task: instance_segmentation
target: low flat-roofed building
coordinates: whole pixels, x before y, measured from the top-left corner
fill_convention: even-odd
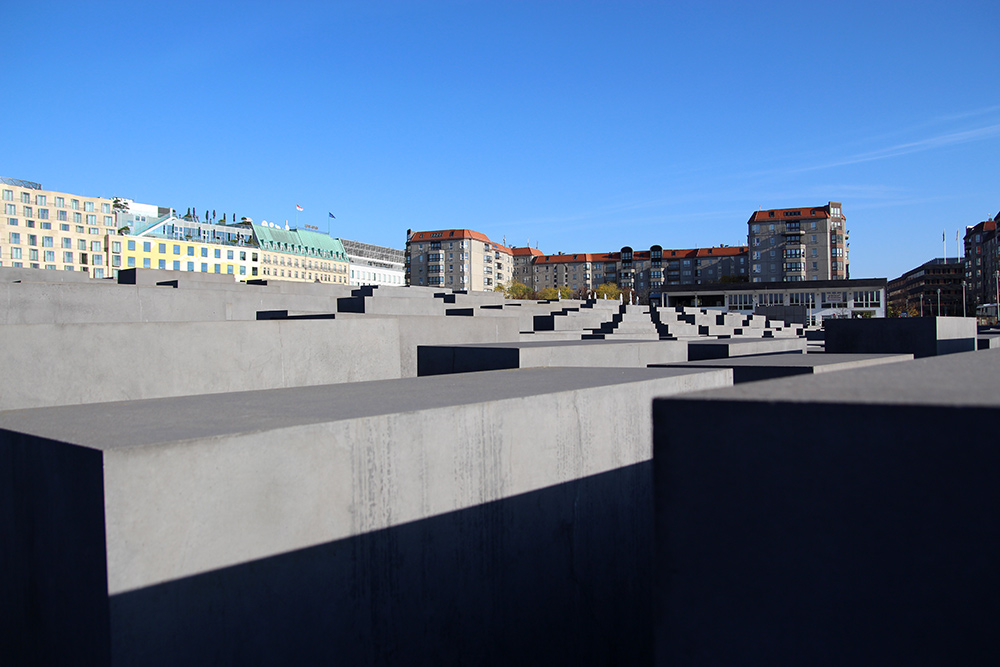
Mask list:
[[[799,282],[731,283],[675,286],[663,289],[660,300],[655,301],[665,306],[692,306],[717,309],[723,312],[753,312],[782,313],[780,319],[795,322],[807,321],[818,326],[824,319],[862,317],[885,317],[887,312],[887,280],[883,278],[862,279]]]
[[[907,312],[911,315],[967,316],[975,314],[975,307],[963,308],[963,290],[964,264],[959,257],[951,258],[935,258],[907,272],[888,283],[889,301],[894,310],[900,313]]]
[[[366,285],[376,285],[401,286],[405,285],[405,272],[404,251],[399,249],[370,244],[346,239],[340,239],[348,258],[349,266],[349,284],[357,286]]]

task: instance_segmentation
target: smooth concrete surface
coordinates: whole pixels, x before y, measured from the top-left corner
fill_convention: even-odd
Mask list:
[[[520,336],[518,322],[513,318],[467,318],[422,316],[413,316],[402,319],[396,318],[385,318],[379,321],[395,321],[398,329],[400,356],[400,377],[416,377],[418,373],[418,348],[422,345],[441,344],[445,345],[469,343],[498,343],[519,341]]]
[[[976,350],[977,328],[975,318],[946,317],[925,317],[921,318],[850,319],[825,320],[825,350],[832,353],[912,353],[916,358]]]
[[[979,333],[977,339],[977,349],[983,350],[988,349],[1000,348],[1000,333]]]
[[[118,284],[125,285],[165,286],[171,282],[176,287],[217,289],[242,286],[236,275],[230,274],[158,269],[127,268],[120,270],[117,279]],[[248,247],[243,250],[249,251]]]
[[[0,491],[0,512],[7,597],[27,605],[62,605],[57,611],[16,609],[3,631],[15,662],[78,636],[76,623],[86,627],[88,640],[59,648],[81,664],[158,664],[286,662],[502,664],[557,661],[635,664],[649,661],[651,630],[649,611],[651,405],[653,397],[724,386],[732,381],[728,370],[560,369],[506,371],[2,412],[0,418],[0,480],[25,473],[25,458],[39,471],[22,483],[37,486],[32,504]],[[59,534],[66,508],[78,513],[103,507],[102,526],[91,517],[62,538],[70,554],[104,547],[107,560],[83,561],[67,571],[49,567],[48,543],[33,536]],[[44,460],[68,470],[78,452],[92,460],[84,486],[46,478]],[[99,595],[93,583],[105,565],[107,589]],[[53,595],[36,597],[31,593],[44,582]],[[38,614],[54,616],[52,623],[34,623]]]
[[[704,360],[679,363],[662,364],[663,367],[694,368],[730,368],[733,372],[734,383],[753,382],[797,375],[807,375],[841,371],[913,360],[913,355],[907,354],[888,355],[884,354],[771,354],[767,355],[744,356],[721,359]],[[659,364],[652,364],[653,367],[659,367]]]
[[[687,356],[687,347],[685,343],[677,341],[548,341],[444,346],[430,345],[418,347],[418,376],[506,369],[540,367],[641,367],[685,360]]]
[[[293,320],[124,324],[4,325],[5,344],[0,349],[0,366],[5,380],[0,383],[0,410],[301,386],[402,377],[402,357],[398,320],[339,319],[335,320]]]
[[[8,267],[0,267],[0,283],[89,283],[110,282],[91,279],[88,272],[80,271],[63,271]]]
[[[296,292],[286,293],[278,287],[234,284],[225,288],[191,288],[182,282],[177,290],[162,286],[122,285],[109,281],[93,281],[79,284],[0,283],[0,324],[49,324],[131,322],[193,322],[198,321],[255,320],[258,310],[290,310],[305,313],[335,313],[337,300],[347,289],[334,286],[302,286],[322,288],[313,290],[313,294]]]
[[[716,340],[688,340],[688,361],[694,361],[708,359],[721,359],[748,355],[804,353],[806,349],[807,343],[805,338],[736,338]]]
[[[1000,606],[1000,485],[1000,452],[995,435],[1000,423],[1000,350],[948,355],[811,377],[788,378],[654,401],[654,484],[656,501],[656,664],[992,664]],[[704,426],[721,421],[748,426],[706,439]]]

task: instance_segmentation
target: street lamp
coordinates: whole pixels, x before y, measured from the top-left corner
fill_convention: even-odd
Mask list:
[[[963,318],[967,316],[966,311],[966,283],[964,279],[962,280],[963,296]]]
[[[941,315],[941,288],[937,288],[937,308],[938,312],[937,314],[939,318]]]
[[[923,308],[923,303],[924,295],[921,291],[920,298],[920,317],[924,317]]]

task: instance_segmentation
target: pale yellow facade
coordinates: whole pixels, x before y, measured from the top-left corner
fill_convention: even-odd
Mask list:
[[[84,271],[94,278],[112,277],[116,261],[121,263],[121,255],[117,259],[110,253],[109,237],[116,232],[112,198],[90,197],[1,182],[0,187],[0,202],[3,208],[0,220],[0,266],[57,270]]]
[[[289,253],[269,250],[261,253],[261,277],[263,278],[304,282],[318,282],[345,285],[349,283],[348,272],[349,262],[334,259],[310,257]]]
[[[259,278],[260,250],[255,246],[212,243],[189,240],[178,240],[149,236],[120,235],[109,238],[108,242],[112,250],[121,250],[123,268],[157,269],[233,275],[234,279],[242,281]]]

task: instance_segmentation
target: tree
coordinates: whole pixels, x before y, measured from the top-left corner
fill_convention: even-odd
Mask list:
[[[114,212],[129,213],[129,206],[127,201],[116,196],[113,200],[113,205],[112,207]]]
[[[537,299],[554,300],[558,298],[568,299],[572,297],[572,290],[566,286],[557,287],[548,287],[537,293]]]
[[[504,293],[505,297],[509,299],[529,300],[535,298],[535,294],[533,290],[526,285],[517,281],[513,281],[508,285],[501,284],[496,286],[495,290]]]
[[[610,299],[617,299],[621,296],[621,291],[615,283],[604,283],[596,289],[597,298],[601,299],[605,298]]]

